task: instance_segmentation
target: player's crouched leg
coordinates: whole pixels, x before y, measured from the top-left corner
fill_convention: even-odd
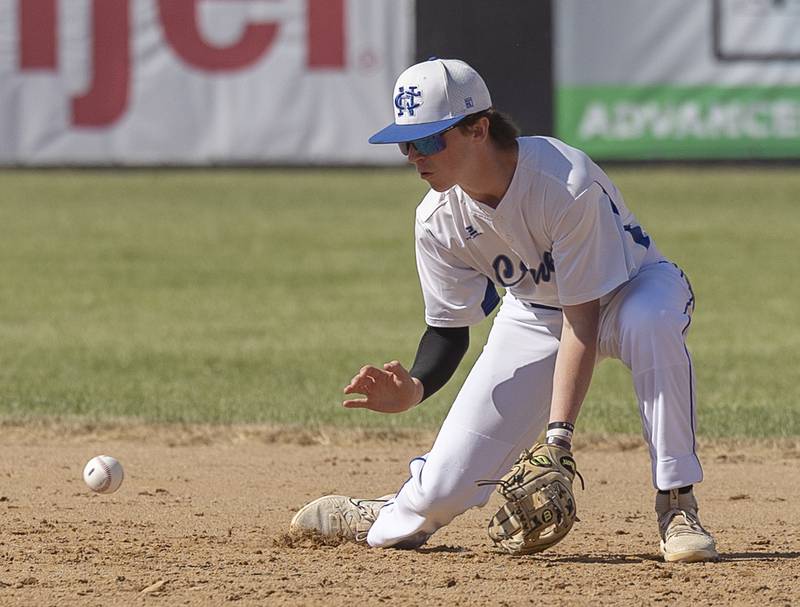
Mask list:
[[[691,486],[702,481],[703,473],[695,448],[696,406],[692,360],[684,340],[689,327],[693,298],[681,273],[664,264],[644,272],[620,298],[614,332],[618,337],[619,357],[631,369],[646,438],[651,455],[653,484],[657,487],[684,487],[658,494],[656,502],[662,551],[665,560],[686,562],[712,560],[718,557],[713,537],[701,526],[697,513],[697,504],[691,492]]]
[[[360,499],[339,495],[330,495],[319,498],[306,505],[297,512],[290,523],[290,533],[309,531],[325,537],[368,544],[373,547],[408,549],[416,549],[424,545],[433,533],[470,507],[484,505],[491,493],[492,487],[479,487],[473,482],[465,483],[458,475],[448,474],[446,470],[440,470],[435,466],[426,468],[425,483],[422,479],[426,461],[426,457],[418,457],[411,461],[409,468],[412,475],[396,495],[389,495],[376,499]]]
[[[382,510],[380,516],[370,530],[367,540],[371,547],[414,549],[424,545],[435,532],[471,507],[485,504],[491,494],[492,487],[480,487],[473,481],[468,481],[448,468],[434,465],[426,465],[426,459],[420,457],[410,461],[410,477],[395,497]]]

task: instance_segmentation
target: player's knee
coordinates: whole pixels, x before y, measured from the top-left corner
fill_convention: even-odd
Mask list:
[[[683,333],[689,318],[662,307],[652,307],[628,315],[622,325],[621,344],[622,359],[632,368],[651,368],[659,365],[664,360],[673,360],[673,353],[682,353],[684,346],[684,337]]]

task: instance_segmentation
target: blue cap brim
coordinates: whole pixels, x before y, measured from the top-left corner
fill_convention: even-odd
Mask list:
[[[399,125],[393,123],[370,137],[368,141],[372,144],[399,143],[408,142],[430,136],[441,132],[465,118],[462,116],[458,116],[453,118],[439,121],[419,124]]]

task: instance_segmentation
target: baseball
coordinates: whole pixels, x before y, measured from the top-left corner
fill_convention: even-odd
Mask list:
[[[84,480],[88,487],[96,492],[109,494],[117,491],[122,483],[124,477],[124,473],[122,465],[116,458],[106,455],[100,455],[91,459],[84,468],[83,475]]]

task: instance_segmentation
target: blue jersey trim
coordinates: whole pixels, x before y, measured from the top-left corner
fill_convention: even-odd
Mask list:
[[[528,302],[522,302],[524,306],[532,308],[548,310],[555,311],[562,311],[562,309],[558,307],[549,306],[547,305]]]
[[[500,297],[493,282],[487,277],[487,284],[483,300],[480,306],[487,317],[496,307],[500,301]]]
[[[649,250],[650,242],[650,238],[639,226],[628,224],[623,226],[624,230],[630,233],[635,243],[640,245]],[[608,199],[612,209],[612,212],[618,216],[621,216],[618,208],[615,204],[609,193],[605,189],[600,182],[594,181],[601,189]]]

